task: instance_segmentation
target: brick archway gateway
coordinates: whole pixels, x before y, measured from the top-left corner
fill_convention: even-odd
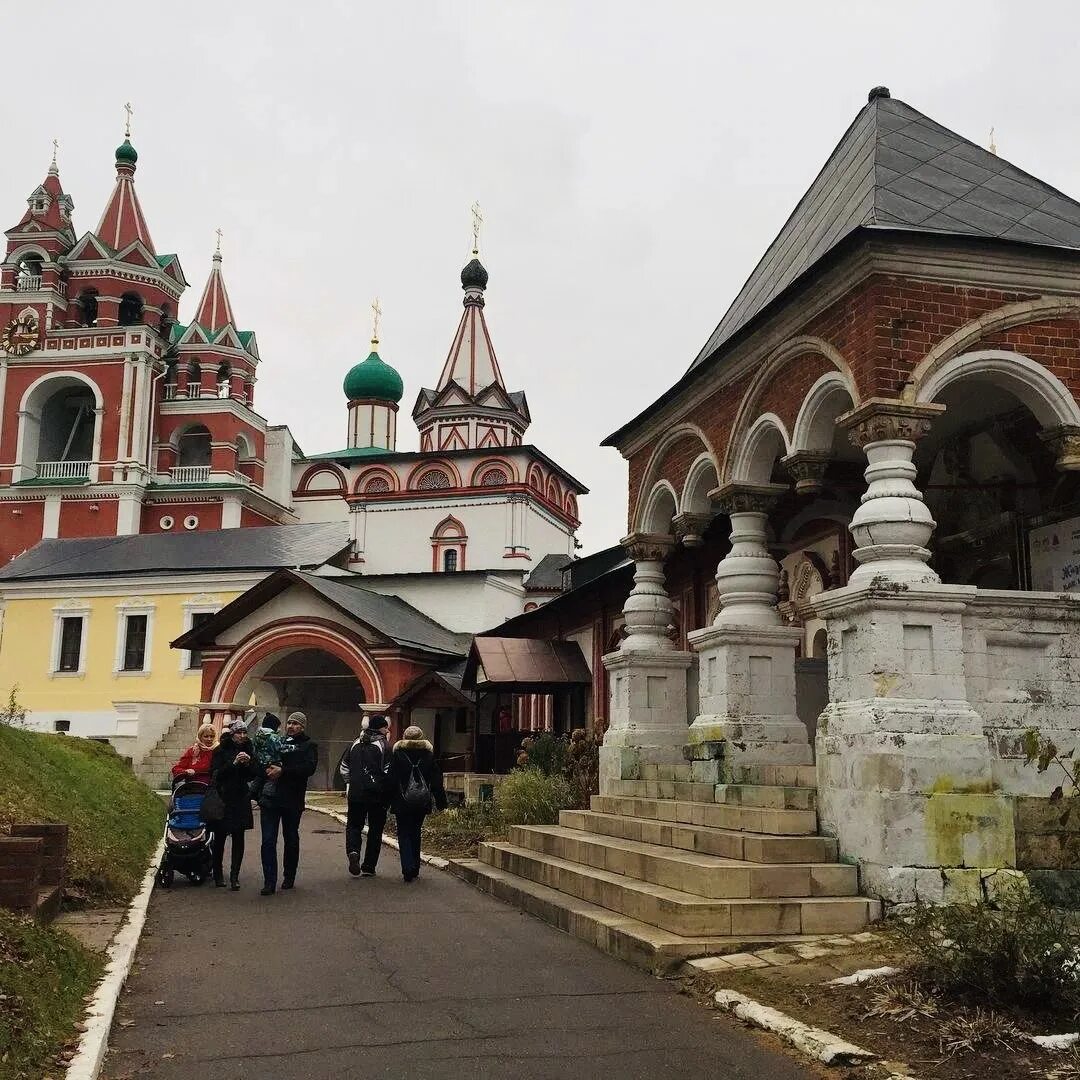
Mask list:
[[[365,700],[372,702],[385,702],[383,682],[376,664],[360,640],[340,627],[323,620],[289,620],[261,627],[235,646],[215,678],[211,695],[207,700],[227,702],[235,701],[244,683],[263,662],[278,656],[304,649],[316,649],[328,653],[343,662],[355,675],[363,689]]]

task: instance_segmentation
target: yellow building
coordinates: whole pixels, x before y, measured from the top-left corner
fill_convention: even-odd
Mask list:
[[[0,699],[5,703],[13,687],[33,729],[107,739],[138,765],[182,716],[182,707],[200,701],[201,659],[198,653],[172,649],[170,643],[272,572],[284,567],[313,569],[345,558],[350,544],[346,525],[322,524],[99,538],[45,540],[0,570]]]

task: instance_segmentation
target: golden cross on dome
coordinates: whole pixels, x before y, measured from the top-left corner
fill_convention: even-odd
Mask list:
[[[57,138],[52,141],[53,148],[52,165],[55,167],[57,164],[57,156],[59,145]]]
[[[133,113],[133,108],[130,102],[124,104],[124,109],[126,113],[125,133],[125,137],[129,138],[131,134],[131,121]]]
[[[377,296],[373,301],[371,307],[373,314],[373,329],[371,343],[376,346],[379,342],[379,328],[382,310]]]
[[[215,231],[215,234],[217,239],[215,255],[220,256],[221,254],[221,243],[223,232],[219,226]]]
[[[473,255],[478,255],[479,236],[483,219],[478,201],[474,201],[471,210],[473,221],[472,232],[473,230]]]

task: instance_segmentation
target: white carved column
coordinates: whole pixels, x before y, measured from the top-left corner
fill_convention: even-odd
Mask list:
[[[829,702],[819,719],[816,740],[819,822],[823,831],[838,837],[840,857],[859,862],[861,889],[891,902],[969,900],[979,897],[988,873],[1014,865],[1015,843],[1011,802],[996,788],[984,721],[969,699],[969,650],[965,635],[966,611],[978,589],[943,584],[927,564],[934,521],[915,483],[914,449],[944,407],[872,399],[838,421],[867,456],[867,489],[850,525],[859,564],[846,587],[822,593],[810,602],[828,629]]]
[[[682,749],[687,739],[687,671],[693,661],[690,653],[676,650],[673,642],[674,608],[665,588],[664,560],[674,545],[674,537],[666,535],[633,534],[621,541],[635,562],[634,585],[624,606],[625,635],[618,650],[602,657],[609,679],[609,724],[601,751],[601,794],[615,793],[619,779],[637,779],[640,763],[677,763],[683,760]]]
[[[944,411],[944,406],[933,404],[915,406],[872,399],[838,421],[848,429],[851,442],[865,453],[869,463],[864,474],[868,486],[849,528],[857,546],[853,553],[859,565],[851,576],[850,585],[866,584],[878,578],[896,583],[939,582],[937,574],[926,565],[931,555],[927,545],[936,525],[915,483],[916,468],[912,461],[917,441],[929,432],[932,419]]]
[[[785,485],[731,485],[719,489],[712,495],[731,520],[731,549],[718,566],[716,578],[721,608],[712,626],[689,634],[692,648],[699,654],[699,714],[689,730],[689,751],[696,780],[717,782],[746,780],[742,767],[760,764],[811,765],[812,759],[806,728],[796,715],[794,661],[802,630],[783,625],[777,607],[779,568],[767,547],[768,512],[788,489]]]

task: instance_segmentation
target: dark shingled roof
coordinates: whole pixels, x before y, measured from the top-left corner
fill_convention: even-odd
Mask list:
[[[882,90],[874,91],[741,290],[690,368],[702,363],[806,271],[856,229],[885,230],[1011,241],[1048,247],[1080,249],[1080,203],[948,129]]]
[[[345,550],[350,544],[348,525],[340,523],[238,528],[198,532],[185,531],[139,535],[73,539],[45,539],[0,569],[0,582],[158,573],[165,571],[220,571],[273,570],[284,567],[317,568]]]
[[[424,650],[464,656],[468,651],[472,635],[452,632],[398,596],[379,593],[361,587],[363,576],[356,575],[347,579],[343,577],[327,577],[306,573],[295,574],[336,607],[401,644],[415,646]]]
[[[561,590],[563,586],[563,572],[573,560],[570,556],[559,554],[548,554],[543,557],[531,571],[525,579],[524,584],[527,589],[550,589]]]
[[[454,657],[465,657],[472,635],[452,632],[397,596],[379,593],[363,588],[361,575],[326,576],[283,568],[259,582],[210,617],[206,622],[186,632],[172,642],[171,647],[183,649],[200,648],[213,643],[222,631],[259,609],[276,596],[296,585],[310,589],[343,614],[369,627],[385,637],[407,647]]]

